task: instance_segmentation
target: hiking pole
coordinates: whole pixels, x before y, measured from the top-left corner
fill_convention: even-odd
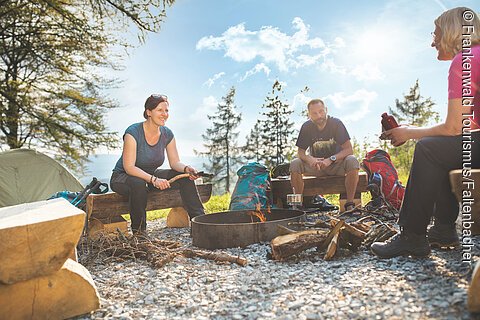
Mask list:
[[[91,189],[94,185],[96,185],[98,181],[96,177],[94,177],[90,183],[73,199],[70,203],[74,205],[76,207],[79,202],[77,201],[79,197],[83,197],[84,193],[88,191],[87,190]],[[74,204],[74,202],[78,202],[76,203]]]
[[[77,206],[80,203],[94,190],[98,188],[103,183],[95,178],[94,179],[96,182],[93,187],[89,188],[77,202],[77,203],[73,205]],[[88,220],[89,222],[88,212],[86,212],[85,219],[84,227],[82,232],[85,237],[86,241],[87,248],[88,250],[88,224],[89,226]]]

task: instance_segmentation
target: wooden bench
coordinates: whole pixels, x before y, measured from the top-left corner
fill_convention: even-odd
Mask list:
[[[304,176],[303,179],[305,187],[304,188],[303,196],[313,196],[319,194],[323,195],[330,194],[340,194],[341,208],[346,199],[345,180],[345,176],[326,176],[322,177]],[[290,181],[290,178],[284,179],[279,178],[275,179],[272,179],[272,191],[274,204],[280,207],[285,207],[288,205],[285,203],[287,194],[292,194],[293,192]],[[360,203],[361,199],[361,192],[366,192],[367,190],[368,180],[366,172],[359,172],[359,180],[354,198],[356,203]]]
[[[89,223],[89,236],[101,230],[109,231],[110,230],[116,230],[117,227],[125,231],[128,225],[121,215],[129,213],[129,203],[128,196],[123,196],[114,192],[103,194],[92,194],[87,197],[86,204],[86,211]],[[161,191],[149,192],[146,209],[147,211],[170,208],[174,209],[183,208],[179,189],[168,189]],[[202,203],[206,202],[210,199],[212,192],[212,184],[202,184],[196,186]]]
[[[468,178],[469,180],[465,179],[462,174],[462,170],[458,169],[450,172],[450,180],[452,191],[460,203],[464,201],[466,205],[463,209],[468,215],[468,212],[464,209],[471,210],[471,219],[467,220],[473,222],[470,227],[471,234],[468,238],[472,239],[471,236],[480,234],[480,169],[472,169],[471,174]],[[467,297],[467,306],[469,311],[477,313],[480,312],[480,261],[478,261],[472,275]],[[471,191],[471,196],[464,196],[463,191]],[[462,254],[462,259],[466,257],[468,261],[472,258]],[[465,185],[463,182],[473,182],[473,184]],[[466,240],[462,235],[461,237],[462,242]],[[466,231],[462,225],[462,233]],[[460,213],[462,216],[462,211]]]

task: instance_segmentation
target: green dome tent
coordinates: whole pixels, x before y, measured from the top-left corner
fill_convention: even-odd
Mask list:
[[[75,191],[82,191],[83,187],[79,181],[64,167],[59,163],[53,159],[39,152],[33,150],[23,149],[15,149],[0,153],[0,207],[10,206],[19,204],[47,199],[56,192],[64,190]]]

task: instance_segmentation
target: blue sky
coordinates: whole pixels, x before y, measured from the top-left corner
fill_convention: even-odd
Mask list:
[[[276,78],[284,84],[284,98],[295,111],[293,119],[298,129],[305,119],[299,115],[310,98],[322,98],[326,101],[330,114],[344,120],[350,135],[361,141],[366,137],[374,140],[380,131],[380,114],[394,106],[395,98],[402,98],[418,77],[422,96],[432,98],[443,120],[447,102],[447,75],[449,62],[436,61],[436,51],[430,47],[433,21],[446,9],[465,5],[478,11],[478,1],[448,1],[444,0],[402,1],[280,1],[226,0],[208,1],[178,0],[167,12],[167,18],[159,34],[150,34],[145,44],[131,51],[125,62],[125,70],[115,74],[124,81],[121,88],[109,92],[123,107],[111,111],[106,117],[109,128],[122,134],[129,124],[141,121],[144,101],[152,93],[168,94],[171,105],[167,126],[173,130],[181,156],[193,156],[193,149],[202,149],[202,135],[210,125],[207,116],[215,113],[217,103],[233,85],[237,91],[235,102],[244,118],[239,128],[241,144],[258,117],[265,98]],[[311,89],[306,95],[300,92],[306,85]]]

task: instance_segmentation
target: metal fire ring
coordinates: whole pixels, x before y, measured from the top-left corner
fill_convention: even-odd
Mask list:
[[[305,221],[305,213],[299,210],[277,209],[271,209],[271,213],[266,213],[263,209],[267,222],[251,222],[251,216],[247,214],[250,210],[242,210],[223,212],[198,216],[192,219],[191,228],[193,245],[201,248],[212,249],[239,247],[245,247],[254,243],[270,241],[278,235],[277,226],[280,225],[287,226],[289,222]]]

